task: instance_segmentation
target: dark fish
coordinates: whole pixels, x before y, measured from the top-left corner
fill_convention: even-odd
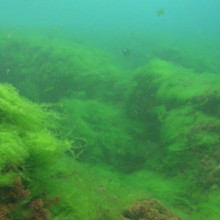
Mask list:
[[[128,48],[124,48],[123,50],[122,48],[122,53],[124,56],[128,56],[130,54],[130,50]]]

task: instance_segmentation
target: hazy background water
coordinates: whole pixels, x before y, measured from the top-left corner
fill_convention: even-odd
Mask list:
[[[36,102],[56,103],[44,108],[54,108],[67,115],[69,121],[62,124],[63,137],[71,138],[78,148],[88,150],[82,160],[88,161],[95,164],[102,160],[126,174],[137,170],[141,172],[130,176],[124,182],[135,189],[142,189],[158,199],[162,199],[185,213],[204,210],[208,213],[219,209],[219,197],[216,192],[218,188],[215,177],[215,171],[219,171],[217,145],[211,144],[208,149],[213,147],[213,154],[207,150],[194,149],[188,154],[175,153],[164,150],[164,144],[160,144],[164,137],[160,133],[160,120],[169,128],[167,121],[170,113],[170,118],[174,117],[180,125],[180,134],[185,132],[181,123],[191,132],[191,127],[184,123],[192,119],[192,131],[197,135],[197,129],[207,134],[209,139],[215,143],[219,129],[218,119],[219,115],[218,77],[210,75],[210,79],[192,77],[191,72],[196,74],[205,73],[220,73],[220,27],[220,18],[219,14],[220,0],[0,0],[0,19],[1,77],[3,82],[10,82],[29,98]],[[154,72],[150,75],[158,72],[161,76],[160,67],[165,68],[164,75],[168,75],[164,85],[164,90],[168,89],[168,95],[164,92],[160,92],[161,97],[154,95],[146,85],[150,84],[148,78],[143,78],[143,84],[138,72],[123,68],[116,68],[114,61],[133,69],[142,66],[155,57],[163,61],[153,61]],[[165,174],[165,168],[168,176],[176,172],[183,176],[184,181],[177,179],[177,183],[171,179],[169,183],[160,179],[161,174]],[[185,139],[176,135],[175,123],[171,124],[171,133],[167,136],[172,140],[173,133],[176,142],[180,141],[180,149]],[[168,74],[180,71],[187,75],[179,78]],[[107,55],[92,47],[110,52],[115,60],[111,60]],[[192,165],[199,163],[201,158],[202,169],[198,166],[198,172]],[[190,96],[183,100],[185,88],[189,91]],[[161,171],[158,176],[152,176],[151,170]],[[127,56],[123,55],[123,49],[128,49],[131,53]],[[192,188],[190,184],[194,187],[195,172],[199,185]],[[204,195],[200,195],[201,187],[207,187]],[[175,103],[171,105],[176,98],[180,99],[181,105]],[[158,83],[154,85],[157,90],[163,87]],[[70,204],[78,204],[74,196]],[[216,119],[218,125],[209,122]],[[104,192],[105,188],[98,187],[98,190]],[[66,44],[66,40],[74,42],[73,44]],[[200,199],[205,205],[199,207]],[[123,77],[116,80],[118,73]],[[110,185],[114,175],[106,185]],[[169,90],[170,85],[174,85],[173,89]],[[72,184],[67,194],[73,189]],[[147,73],[149,67],[143,69]],[[118,109],[118,105],[122,105],[122,109]],[[209,183],[205,183],[199,184],[203,180]],[[203,216],[202,212],[196,220]],[[194,111],[200,111],[194,116]],[[213,119],[208,115],[213,113]],[[196,210],[195,205],[201,209]],[[23,38],[23,34],[28,36]]]
[[[133,31],[140,30],[145,31],[149,30],[182,31],[210,31],[214,33],[218,31],[218,25],[220,21],[219,12],[220,4],[219,0],[153,0],[92,0],[65,0],[61,1],[57,0],[1,0],[1,25],[11,25],[14,27],[19,27],[23,26],[30,27],[36,26],[43,27],[47,26],[52,27],[60,24],[62,27],[71,29],[100,30],[111,29],[115,31]],[[160,19],[156,16],[156,11],[163,7],[166,15]]]
[[[121,62],[127,62],[128,66],[135,68],[145,64],[153,55],[154,48],[165,45],[174,48],[179,47],[179,51],[185,48],[194,51],[193,56],[200,56],[200,51],[205,50],[208,55],[219,52],[218,40],[220,36],[220,18],[219,13],[220,5],[220,1],[216,0],[116,0],[19,0],[1,0],[0,15],[0,28],[6,28],[10,37],[21,31],[26,33],[31,32],[39,32],[49,38],[68,39],[79,43],[97,47],[112,53],[116,60],[123,59],[121,51],[126,47],[131,51],[131,55]],[[160,9],[165,13],[160,16],[157,14]],[[216,60],[216,57],[209,59]]]
[[[174,35],[196,36],[197,38],[212,37],[219,37],[219,28],[220,18],[219,13],[220,5],[220,1],[216,0],[126,0],[39,0],[1,0],[0,15],[0,23],[1,27],[20,29],[25,27],[30,29],[43,28],[49,29],[59,34],[63,31],[76,32],[80,33],[82,37],[86,37],[90,34],[94,34],[100,39],[108,37],[110,42],[110,35],[123,35],[124,38],[134,37],[140,33],[151,34],[161,34],[166,33]],[[165,14],[157,17],[157,10],[164,9]]]

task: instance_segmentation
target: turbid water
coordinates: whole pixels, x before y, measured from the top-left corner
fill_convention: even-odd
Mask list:
[[[0,10],[0,220],[7,220],[138,220],[220,220],[220,56],[219,1],[215,0],[176,1],[118,0],[62,0],[2,0]]]

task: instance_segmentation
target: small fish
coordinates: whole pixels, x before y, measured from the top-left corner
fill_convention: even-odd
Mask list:
[[[164,8],[161,8],[161,9],[157,11],[157,16],[160,16],[165,14]]]
[[[130,50],[128,48],[124,48],[123,50],[122,48],[122,53],[124,56],[128,56],[130,54]]]

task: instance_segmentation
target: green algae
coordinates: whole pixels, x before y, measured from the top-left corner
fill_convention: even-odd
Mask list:
[[[0,123],[1,131],[0,135],[1,137],[1,170],[4,174],[3,170],[10,170],[4,173],[7,175],[12,172],[15,175],[19,173],[19,169],[24,169],[25,162],[32,152],[33,146],[29,140],[29,136],[38,133],[38,136],[34,138],[37,139],[43,136],[45,140],[49,140],[51,143],[50,135],[44,127],[45,122],[44,121],[45,116],[40,108],[36,105],[31,103],[25,99],[20,97],[17,92],[12,86],[8,85],[1,85],[0,87],[1,93],[0,98],[1,120],[1,125]],[[43,149],[51,151],[50,147],[42,143],[42,142],[35,145],[36,149],[39,146]],[[50,155],[46,160],[50,161]],[[54,145],[54,149],[56,148],[58,144]]]
[[[109,185],[113,184],[98,175],[88,167],[84,168],[76,162],[74,157],[64,153],[69,151],[70,148],[68,140],[59,140],[52,135],[50,126],[45,127],[49,112],[44,112],[38,105],[34,104],[18,95],[16,90],[11,85],[1,85],[1,103],[9,103],[1,106],[1,128],[0,132],[1,140],[1,164],[0,188],[1,198],[0,203],[6,205],[8,212],[7,217],[14,219],[26,219],[29,217],[40,216],[31,210],[31,204],[42,201],[44,205],[39,211],[46,219],[46,209],[50,209],[51,214],[56,215],[55,219],[73,218],[84,219],[101,219],[105,216],[110,219],[115,219],[120,213],[119,206],[116,201],[117,199],[116,192],[113,187],[110,192]],[[5,190],[9,190],[9,197],[3,196]],[[11,201],[13,204],[13,209],[9,209]],[[12,194],[18,199],[11,198]],[[115,203],[115,210],[108,207],[113,207]],[[93,208],[91,204],[97,204]],[[1,208],[1,213],[3,216],[3,211]],[[3,94],[9,94],[5,97]],[[18,177],[22,179],[23,184]]]
[[[2,50],[1,57],[1,63],[2,69],[1,80],[12,83],[17,88],[21,91],[21,94],[35,101],[42,102],[55,102],[64,97],[75,94],[84,94],[85,97],[94,98],[101,98],[104,94],[110,99],[114,97],[114,92],[118,86],[117,87],[116,81],[117,77],[120,77],[121,69],[111,63],[112,58],[105,53],[94,48],[89,48],[85,46],[74,43],[64,42],[62,44],[55,40],[50,41],[42,37],[35,37],[29,38],[21,36],[18,36],[14,39],[8,39],[1,35],[2,42],[0,46]]]
[[[78,150],[76,149],[80,154],[78,159],[95,164],[108,164],[123,172],[130,172],[142,168],[146,156],[141,147],[143,144],[141,140],[139,141],[139,145],[135,144],[138,142],[131,136],[141,132],[142,126],[139,124],[132,121],[128,118],[120,107],[94,100],[64,99],[60,103],[62,113],[65,115],[62,123],[64,128],[62,136],[64,136],[69,139],[74,139],[74,144]]]
[[[19,96],[17,90],[7,84],[0,87],[0,165],[0,194],[9,189],[13,191],[15,180],[18,176],[22,179],[23,193],[29,189],[30,195],[15,201],[16,209],[9,212],[12,219],[25,219],[36,214],[31,204],[43,201],[42,211],[46,217],[46,210],[51,213],[52,219],[115,219],[120,219],[120,213],[136,200],[148,197],[159,199],[169,208],[175,211],[184,219],[217,219],[219,212],[219,131],[220,124],[219,117],[219,76],[213,73],[197,72],[193,68],[156,58],[136,71],[132,80],[118,67],[112,64],[111,57],[95,49],[71,43],[51,41],[47,39],[27,38],[20,37],[13,39],[0,41],[2,70],[1,81],[12,83],[24,95],[35,101],[48,103],[41,106],[32,103],[26,99]],[[11,198],[5,197],[0,203],[8,204]]]

